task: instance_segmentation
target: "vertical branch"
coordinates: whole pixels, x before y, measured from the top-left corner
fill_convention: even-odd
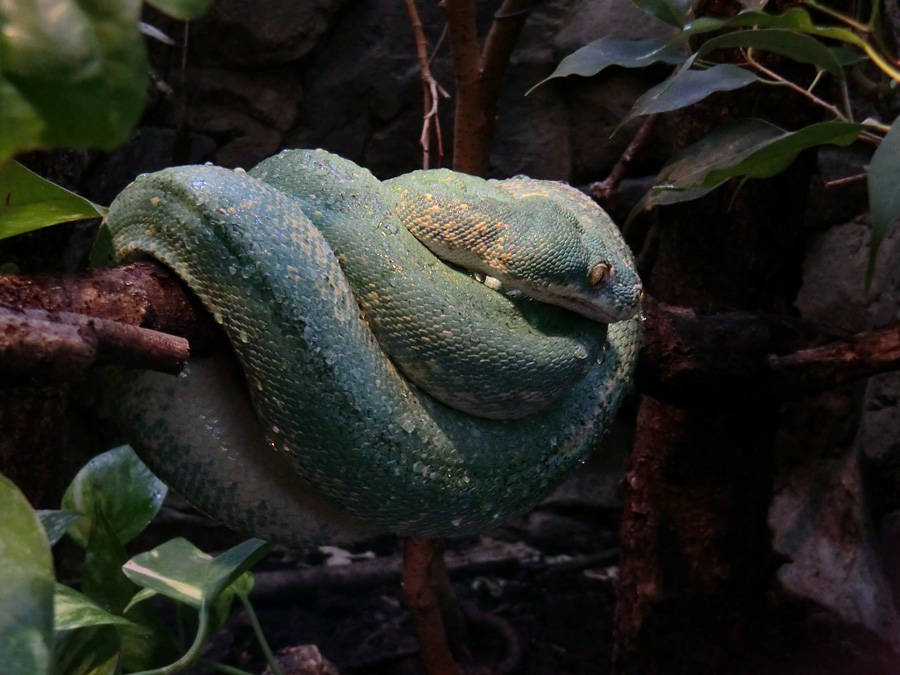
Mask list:
[[[446,11],[456,85],[456,111],[454,141],[454,169],[483,177],[488,171],[490,147],[493,139],[497,106],[502,79],[511,53],[529,11],[537,0],[506,0],[496,15],[485,41],[484,50],[480,50],[477,35],[474,4],[471,0],[443,0],[442,5]]]
[[[424,671],[429,675],[462,675],[462,670],[454,658],[447,643],[441,614],[433,583],[436,556],[440,555],[433,541],[416,537],[409,537],[404,540],[403,557],[403,588],[420,647],[420,658]]]
[[[523,26],[533,8],[539,0],[505,0],[496,14],[485,41],[482,54],[484,98],[486,109],[486,116],[489,129],[488,146],[493,139],[500,91],[504,75],[514,47]]]
[[[473,0],[443,0],[442,5],[447,15],[449,41],[453,60],[456,89],[456,106],[454,127],[453,168],[469,174],[483,176],[487,174],[490,134],[482,75],[482,62],[478,41]]]

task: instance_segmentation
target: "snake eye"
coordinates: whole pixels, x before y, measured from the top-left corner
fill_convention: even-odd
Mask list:
[[[609,277],[610,271],[610,267],[604,263],[600,263],[591,268],[588,276],[590,284],[595,287],[601,284]]]

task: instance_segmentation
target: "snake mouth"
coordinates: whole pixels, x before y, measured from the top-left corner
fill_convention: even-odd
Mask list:
[[[529,295],[539,301],[556,305],[578,314],[597,323],[609,324],[634,318],[638,310],[638,306],[602,305],[582,295],[570,292],[564,288],[548,286],[544,286],[539,289],[534,289]]]

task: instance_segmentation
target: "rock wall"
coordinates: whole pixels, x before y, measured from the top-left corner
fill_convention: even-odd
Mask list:
[[[156,157],[168,148],[176,162],[207,160],[227,167],[248,167],[285,147],[323,147],[368,167],[382,179],[421,167],[422,91],[411,28],[403,4],[394,0],[216,0],[207,16],[189,26],[186,55],[182,51],[185,27],[152,12],[145,18],[179,43],[174,46],[151,43],[151,58],[156,80],[144,125],[149,127],[123,151],[139,164],[145,154],[153,169]],[[612,29],[629,35],[666,34],[669,29],[635,9],[628,0],[556,0],[538,5],[526,23],[504,80],[491,173],[503,177],[523,173],[534,177],[585,181],[602,178],[630,139],[627,131],[609,137],[636,97],[665,72],[617,72],[601,80],[554,80],[526,96],[528,90],[551,73],[562,57]],[[454,88],[447,40],[440,41],[445,18],[437,3],[419,2],[419,9],[430,44],[439,44],[432,66],[436,78],[452,94]],[[452,162],[452,98],[441,105],[446,167]],[[664,128],[643,160],[650,166],[667,155]],[[485,31],[497,3],[479,1],[479,23]],[[189,149],[184,138],[171,136],[167,129],[195,135]]]

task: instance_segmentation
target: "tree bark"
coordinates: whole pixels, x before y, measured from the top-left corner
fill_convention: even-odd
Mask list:
[[[712,350],[720,356],[719,363],[737,379],[708,377],[702,382],[677,374],[695,392],[710,391],[707,397],[674,399],[655,389],[640,402],[634,453],[626,478],[619,593],[615,617],[614,668],[616,673],[732,673],[760,615],[764,593],[774,579],[767,519],[772,487],[779,393],[773,389],[772,359],[730,363],[729,344],[758,340],[762,336],[748,324],[744,333],[721,332],[704,347],[694,343],[698,354]],[[659,301],[690,308],[700,314],[730,309],[786,315],[780,330],[774,321],[764,339],[775,354],[796,349],[800,337],[788,321],[799,280],[802,250],[800,228],[811,167],[809,156],[775,179],[727,186],[700,200],[660,211],[653,268],[644,273],[645,289]],[[719,96],[683,115],[684,146],[727,118],[750,115],[753,109],[766,108],[757,90],[749,94]],[[678,345],[684,338],[657,324],[661,344]],[[678,360],[664,349],[657,349],[659,358]],[[714,372],[715,357],[704,359]],[[799,115],[781,102],[781,109]]]

